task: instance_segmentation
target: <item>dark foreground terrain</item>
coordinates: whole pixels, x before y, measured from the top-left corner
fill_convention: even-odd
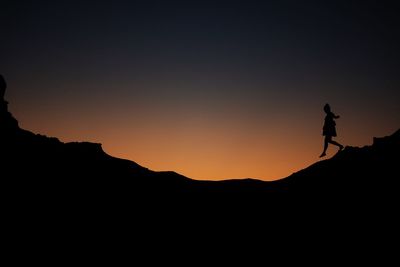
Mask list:
[[[306,242],[314,242],[314,248],[318,248],[318,244],[340,243],[340,248],[352,249],[352,244],[372,252],[387,238],[395,240],[398,222],[397,215],[399,199],[397,184],[399,166],[400,130],[387,137],[373,138],[373,144],[365,147],[347,147],[330,159],[320,161],[286,178],[271,183],[253,179],[214,181],[197,181],[172,172],[154,172],[131,161],[112,157],[103,151],[100,144],[84,142],[62,143],[58,139],[35,134],[19,127],[17,121],[8,111],[8,103],[2,100],[0,104],[0,168],[2,203],[3,240],[8,249],[4,252],[12,256],[13,262],[26,259],[30,262],[48,260],[55,256],[57,262],[75,262],[80,257],[101,262],[104,256],[111,252],[124,253],[129,256],[133,252],[147,262],[158,262],[158,258],[143,256],[140,251],[156,255],[174,248],[190,250],[194,246],[218,251],[228,247],[240,250],[268,245],[299,248]],[[330,257],[339,255],[335,251],[321,250]],[[111,257],[107,261],[114,264],[119,258]],[[209,257],[211,253],[204,253],[193,257]],[[359,256],[352,251],[351,255],[355,258]]]

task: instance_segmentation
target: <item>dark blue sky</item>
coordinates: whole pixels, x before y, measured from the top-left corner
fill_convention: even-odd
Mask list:
[[[353,85],[361,82],[369,84],[373,81],[378,87],[381,80],[388,80],[398,70],[399,42],[396,6],[380,1],[263,1],[225,1],[216,3],[204,1],[7,1],[2,12],[3,41],[1,45],[2,63],[8,67],[28,72],[35,66],[38,73],[51,72],[56,77],[63,74],[77,78],[112,77],[123,80],[127,73],[132,73],[141,78],[158,75],[174,80],[184,77],[199,79],[205,76],[215,76],[222,77],[236,75],[248,82],[282,81],[292,79],[296,82],[313,81],[312,75],[326,82],[342,82]]]
[[[310,132],[320,134],[321,108],[327,101],[347,119],[342,124],[348,137],[345,142],[360,144],[372,136],[387,133],[400,125],[399,89],[400,81],[399,5],[389,1],[173,1],[2,1],[0,12],[1,37],[0,48],[0,71],[10,83],[7,98],[13,103],[12,108],[22,123],[34,130],[59,136],[67,140],[75,138],[98,141],[112,147],[112,151],[125,150],[123,145],[113,147],[111,130],[128,132],[125,126],[131,119],[133,125],[142,124],[143,134],[130,133],[133,140],[155,131],[175,131],[162,128],[169,124],[180,130],[194,127],[183,139],[190,137],[196,129],[201,132],[213,131],[215,125],[226,125],[226,130],[216,130],[221,136],[231,133],[240,136],[262,138],[262,134],[274,140],[280,135],[287,139],[287,132],[293,132],[300,143],[311,144]],[[157,152],[141,157],[141,151],[121,151],[124,156],[151,164],[151,157],[157,158]],[[155,168],[162,168],[171,163],[160,159]],[[126,147],[138,146],[126,136]],[[99,121],[105,125],[114,125],[106,130],[99,126]],[[164,142],[153,136],[149,143]],[[207,140],[216,147],[217,140]],[[221,152],[227,145],[215,148]],[[284,153],[290,153],[292,148],[288,146]],[[199,145],[193,147],[193,153],[179,152],[194,154]],[[165,148],[166,156],[172,148]],[[313,135],[312,140],[320,145]],[[79,123],[73,122],[79,116]]]

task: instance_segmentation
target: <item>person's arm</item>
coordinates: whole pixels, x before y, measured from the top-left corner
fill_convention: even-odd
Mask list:
[[[336,114],[332,113],[334,119],[337,119],[341,117],[338,115],[334,115]]]

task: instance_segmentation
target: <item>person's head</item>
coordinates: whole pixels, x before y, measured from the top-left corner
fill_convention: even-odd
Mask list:
[[[324,110],[326,113],[327,113],[331,111],[330,105],[327,103],[326,105],[325,103]]]

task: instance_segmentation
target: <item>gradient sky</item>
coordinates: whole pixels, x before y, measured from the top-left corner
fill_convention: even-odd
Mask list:
[[[234,1],[102,1],[33,1],[2,0],[0,10],[0,71],[5,77],[9,86],[6,95],[11,111],[23,127],[34,132],[58,137],[62,141],[86,141],[102,143],[105,151],[114,156],[130,159],[153,170],[172,170],[196,179],[256,178],[266,180],[282,178],[315,162],[322,151],[323,104],[330,102],[333,112],[342,116],[337,121],[338,141],[346,145],[359,146],[371,144],[373,136],[389,135],[400,127],[400,8],[394,1],[289,1]],[[327,157],[332,156],[338,148],[330,146]]]

